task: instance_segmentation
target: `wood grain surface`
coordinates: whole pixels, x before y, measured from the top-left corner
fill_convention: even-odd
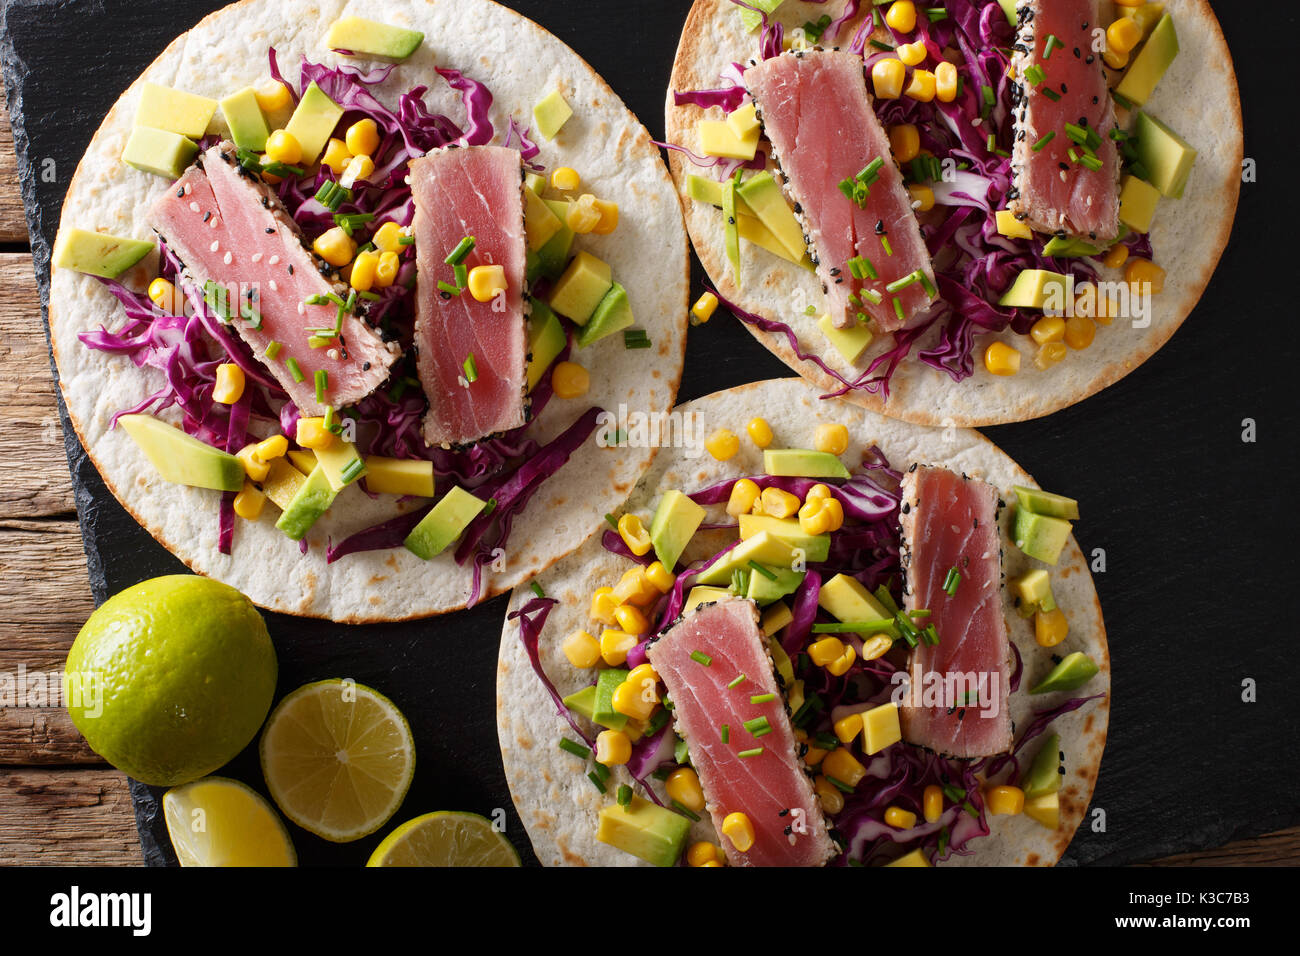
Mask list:
[[[140,865],[141,853],[126,776],[104,765],[75,730],[63,708],[48,698],[72,640],[93,606],[63,444],[31,256],[25,249],[28,241],[7,112],[0,105],[0,865],[29,864]],[[1152,861],[1152,865],[1288,865],[1300,861],[1300,831],[1298,827],[1214,849]],[[6,691],[5,678],[26,686]]]

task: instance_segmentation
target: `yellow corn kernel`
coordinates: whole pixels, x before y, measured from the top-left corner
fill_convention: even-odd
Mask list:
[[[691,316],[694,321],[700,324],[708,322],[717,308],[719,301],[715,294],[711,292],[705,292],[694,304],[691,309]]]
[[[924,61],[928,55],[925,43],[920,40],[910,43],[899,44],[894,52],[904,65],[915,67]]]
[[[1019,351],[1006,343],[995,341],[988,346],[984,354],[984,363],[987,370],[992,374],[1002,376],[1013,376],[1019,371],[1021,357]]]
[[[1063,341],[1065,332],[1065,319],[1059,316],[1043,316],[1034,323],[1030,330],[1030,336],[1037,344],[1042,345],[1049,343]]]
[[[944,799],[942,787],[935,785],[928,785],[923,792],[923,817],[927,823],[937,822],[942,815],[944,808]]]
[[[504,292],[508,286],[503,265],[496,264],[475,266],[469,271],[468,280],[468,288],[474,299],[480,302],[490,302],[500,293]]]
[[[827,755],[821,763],[821,769],[824,774],[851,787],[856,787],[867,771],[865,767],[846,747],[839,747]]]
[[[602,659],[610,666],[619,666],[625,663],[628,652],[637,644],[637,636],[607,627],[603,632],[599,641]]]
[[[288,88],[282,83],[273,79],[268,79],[255,89],[255,97],[260,108],[265,113],[272,113],[286,108],[292,103],[292,98]]]
[[[1035,356],[1035,365],[1041,370],[1046,370],[1057,364],[1065,358],[1068,352],[1067,346],[1062,342],[1050,342],[1040,347]]]
[[[552,386],[556,396],[566,399],[576,398],[586,394],[590,386],[590,376],[587,370],[580,364],[568,361],[562,361],[556,365],[552,373]]]
[[[148,298],[162,311],[172,314],[176,314],[178,301],[175,286],[167,279],[158,277],[151,282],[148,288]]]
[[[773,486],[763,489],[760,496],[764,514],[780,518],[787,518],[796,514],[801,506],[800,500],[796,495]]]
[[[600,644],[591,634],[584,630],[575,630],[563,642],[561,646],[564,654],[572,666],[581,669],[588,669],[594,667],[600,660]]]
[[[843,506],[837,498],[810,498],[798,511],[801,530],[806,534],[813,535],[826,534],[839,530],[843,525],[844,519]]]
[[[723,858],[723,854],[719,845],[705,841],[698,841],[689,847],[686,854],[687,865],[691,867],[702,867],[712,865],[721,865]]]
[[[650,581],[644,568],[638,566],[625,572],[616,586],[612,590],[612,597],[617,605],[629,604],[635,607],[642,608],[648,607],[656,601],[659,595],[657,589]]]
[[[639,665],[631,670],[625,680],[634,683],[644,691],[646,690],[645,683],[648,681],[651,685],[649,689],[653,690],[655,685],[659,682],[659,676],[651,664],[647,662]]]
[[[403,236],[402,228],[395,222],[390,220],[380,225],[373,235],[372,240],[377,248],[382,252],[400,253],[403,248],[400,241]]]
[[[1096,326],[1091,319],[1080,315],[1073,315],[1066,320],[1064,334],[1065,342],[1072,350],[1085,350],[1093,343],[1096,333]]]
[[[1134,287],[1133,292],[1142,292],[1141,285],[1149,282],[1151,294],[1160,294],[1163,290],[1166,274],[1164,270],[1149,260],[1138,258],[1133,258],[1128,261],[1124,271],[1124,280]]]
[[[383,251],[379,256],[375,277],[375,285],[380,288],[390,287],[396,279],[400,268],[400,260],[397,252]]]
[[[578,200],[570,204],[566,216],[566,225],[576,234],[582,235],[592,233],[600,221],[600,212],[596,205],[595,197],[590,194],[583,194]]]
[[[244,466],[247,477],[253,481],[260,482],[266,479],[269,473],[269,465],[257,456],[255,443],[250,443],[237,452],[236,456]]]
[[[647,720],[653,712],[659,701],[652,684],[648,694],[642,683],[628,679],[619,684],[613,692],[611,701],[614,710],[629,717],[639,720]]]
[[[932,189],[928,185],[914,183],[906,186],[911,199],[913,208],[919,212],[924,212],[933,208],[935,204],[935,197]]]
[[[820,775],[815,779],[814,787],[824,812],[829,815],[835,815],[842,811],[845,803],[844,793],[837,787],[824,775]]]
[[[626,764],[631,757],[631,742],[628,736],[621,731],[605,730],[598,734],[596,741],[595,761],[606,766],[614,766]]]
[[[213,400],[218,403],[232,405],[241,399],[245,389],[246,377],[243,369],[233,363],[223,363],[216,368],[216,378],[213,393]]]
[[[1118,51],[1108,46],[1106,50],[1102,54],[1104,62],[1113,69],[1118,70],[1122,70],[1127,67],[1129,59],[1129,54]]]
[[[909,123],[895,125],[889,128],[888,135],[895,160],[900,163],[905,163],[917,157],[920,151],[920,143],[919,132],[916,125]]]
[[[864,641],[861,656],[862,661],[876,660],[889,651],[893,645],[893,639],[881,632]]]
[[[1109,295],[1104,296],[1098,295],[1093,309],[1094,313],[1093,317],[1094,321],[1103,326],[1109,326],[1118,315],[1119,307],[1117,301]]]
[[[336,436],[325,427],[323,417],[305,417],[298,420],[296,432],[296,442],[304,448],[317,449],[329,448],[334,442]]]
[[[861,713],[852,713],[834,722],[833,727],[834,734],[842,743],[847,744],[862,730],[863,724]]]
[[[897,99],[901,95],[906,72],[906,68],[901,60],[894,57],[889,57],[877,61],[872,67],[871,76],[875,97],[881,99]]]
[[[736,517],[749,513],[760,497],[761,492],[759,487],[752,479],[744,478],[733,483],[726,510],[728,514]]]
[[[722,826],[723,835],[729,839],[738,852],[746,852],[752,847],[755,836],[753,826],[747,815],[742,812],[732,812],[725,817]]]
[[[936,98],[941,102],[953,102],[956,98],[959,85],[958,71],[954,63],[943,61],[937,65],[935,70],[936,84]]]
[[[1123,266],[1129,257],[1130,252],[1129,248],[1121,243],[1115,243],[1106,253],[1103,258],[1103,263],[1107,268],[1117,269]]]
[[[300,162],[302,158],[302,148],[298,140],[290,133],[285,130],[281,129],[271,133],[265,144],[265,153],[267,160],[292,165]]]
[[[773,440],[773,432],[768,422],[760,417],[755,417],[749,421],[746,427],[746,431],[755,445],[762,449],[767,448]]]
[[[241,490],[235,497],[233,503],[233,508],[236,515],[247,520],[257,520],[262,512],[267,496],[258,488],[246,481]]]
[[[669,798],[697,813],[703,811],[705,807],[705,799],[697,773],[691,768],[683,767],[670,774],[665,782],[665,789]]]
[[[367,181],[374,172],[375,164],[368,155],[355,156],[349,161],[340,177],[340,184],[350,189],[353,184],[359,181]]]
[[[370,291],[376,281],[379,261],[379,254],[373,251],[366,251],[358,254],[353,262],[349,281],[352,288],[359,292]]]
[[[718,429],[705,442],[706,449],[715,460],[724,461],[733,457],[739,452],[739,439],[734,433],[726,429]]]
[[[352,259],[356,249],[356,242],[343,231],[341,227],[335,226],[316,238],[313,243],[313,251],[332,266],[341,267],[347,265]]]
[[[917,18],[916,6],[912,0],[896,0],[890,6],[885,16],[886,23],[894,30],[901,33],[908,33],[915,29]]]
[[[845,650],[845,645],[839,638],[828,636],[813,643],[807,648],[810,659],[819,666],[826,666],[832,663],[842,656]]]
[[[805,763],[810,767],[815,767],[823,761],[828,752],[827,750],[810,745],[804,756]]]
[[[884,823],[896,829],[909,829],[915,826],[917,818],[916,814],[896,806],[891,806],[884,812]]]
[[[374,120],[369,118],[364,118],[351,125],[347,130],[345,136],[346,147],[355,156],[371,156],[380,144],[380,135]]]
[[[1024,793],[1019,787],[1006,785],[1000,785],[988,789],[985,794],[988,811],[990,815],[1018,815],[1023,811],[1024,803]]]
[[[599,220],[592,230],[592,234],[599,235],[607,235],[616,231],[619,221],[619,205],[612,201],[596,199],[594,204],[600,216]]]
[[[702,864],[702,866],[707,867],[721,867],[725,865],[723,863],[715,860],[716,861],[708,861]]]
[[[649,629],[650,625],[644,614],[632,605],[624,604],[615,609],[615,617],[619,627],[625,632],[637,635],[645,634]]]
[[[1036,642],[1043,647],[1054,647],[1060,644],[1068,634],[1068,620],[1061,608],[1057,607],[1052,612],[1036,611],[1034,621]]]
[[[569,167],[559,167],[552,172],[551,184],[555,189],[566,192],[578,190],[581,180],[576,170]]]
[[[1125,16],[1117,19],[1111,23],[1106,32],[1107,48],[1126,55],[1132,52],[1142,38],[1142,30],[1138,23],[1131,17]]]
[[[612,587],[602,587],[596,589],[592,596],[590,612],[590,617],[609,627],[613,627],[616,623],[614,613],[620,602],[614,596]]]
[[[925,70],[915,69],[912,75],[912,79],[905,92],[907,96],[921,102],[930,102],[935,99],[937,91],[937,79],[933,72]]]
[[[833,493],[829,487],[823,483],[816,483],[808,491],[806,495],[806,501],[817,499],[828,499],[834,497]]]
[[[344,141],[332,136],[326,146],[321,159],[321,164],[327,167],[338,176],[342,175],[348,163],[353,157]]]
[[[827,666],[826,670],[834,676],[843,676],[853,664],[856,659],[856,651],[851,645],[846,647],[844,652],[838,659]]]
[[[653,545],[648,532],[639,516],[629,513],[620,517],[617,523],[618,532],[623,541],[633,553],[639,557],[647,553]]]
[[[645,577],[661,594],[665,594],[672,590],[676,580],[675,575],[660,562],[655,561],[645,569]]]
[[[849,439],[847,426],[837,423],[833,424],[818,424],[815,433],[815,449],[833,455],[840,455],[847,451]]]
[[[258,459],[267,463],[286,454],[288,449],[288,441],[285,435],[277,434],[263,440],[255,445],[255,453]]]
[[[996,224],[999,233],[1010,238],[1032,239],[1033,231],[1010,210],[999,210],[996,214]]]

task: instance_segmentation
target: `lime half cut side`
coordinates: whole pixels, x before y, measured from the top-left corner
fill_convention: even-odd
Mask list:
[[[168,833],[181,867],[291,867],[296,865],[296,854],[287,830],[270,802],[242,782],[222,777],[208,777],[165,792],[163,799],[163,810]]]
[[[272,713],[262,735],[260,751],[264,776],[273,799],[290,820],[312,833],[336,843],[360,839],[381,827],[400,807],[414,774],[415,750],[409,724],[390,699],[368,687],[346,680],[327,680],[302,686],[285,697]]]
[[[381,842],[367,863],[367,867],[519,867],[520,859],[512,844],[484,817],[471,813],[440,811],[423,815],[400,825]]]

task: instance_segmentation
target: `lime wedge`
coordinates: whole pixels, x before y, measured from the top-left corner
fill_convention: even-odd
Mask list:
[[[310,832],[333,842],[351,842],[375,831],[394,814],[403,801],[414,773],[415,751],[409,724],[394,704],[376,691],[354,682],[334,679],[305,685],[286,696],[273,711],[264,730],[260,746],[263,774],[273,799],[288,818]]]
[[[383,840],[370,857],[367,867],[519,867],[520,859],[512,844],[484,817],[471,813],[440,811],[422,815],[399,826]]]
[[[291,867],[296,865],[296,854],[286,828],[268,801],[243,783],[223,777],[208,777],[165,792],[163,799],[164,816],[170,838],[182,867]]]

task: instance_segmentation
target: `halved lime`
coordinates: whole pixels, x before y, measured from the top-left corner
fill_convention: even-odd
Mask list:
[[[163,799],[164,818],[181,867],[291,867],[297,864],[296,854],[286,828],[269,802],[245,784],[229,778],[208,777],[165,792]]]
[[[367,867],[519,867],[520,859],[512,844],[486,818],[472,813],[441,811],[422,815],[399,826],[380,843],[367,863]]]
[[[272,713],[263,732],[260,749],[264,777],[275,802],[290,820],[307,830],[332,842],[347,842],[361,838],[382,826],[399,807],[412,781],[415,759],[414,743],[408,723],[396,706],[379,692],[349,680],[334,679],[305,685],[286,696]]]

